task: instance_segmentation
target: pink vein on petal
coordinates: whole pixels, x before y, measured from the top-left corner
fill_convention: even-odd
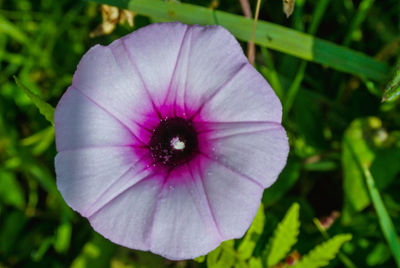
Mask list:
[[[260,133],[267,132],[273,130],[277,130],[281,128],[277,127],[274,127],[276,128],[271,128],[259,130],[248,131],[244,131],[242,132],[225,135],[223,135],[215,137],[211,137],[207,140],[218,140],[233,137],[244,135],[248,135]]]
[[[138,136],[134,134],[132,130],[123,122],[116,116],[106,109],[101,105],[86,94],[75,86],[73,87],[71,87],[71,88],[79,93],[83,96],[85,97],[91,102],[97,106],[102,110],[104,111],[116,120],[133,135],[134,138],[143,145],[146,146],[147,146],[147,144],[141,140]]]
[[[172,84],[176,74],[177,67],[179,63],[181,56],[181,52],[182,54],[183,47],[188,31],[189,33],[189,28],[187,25],[181,41],[178,52],[176,61],[174,67],[169,84],[167,89],[167,93],[165,98],[163,102],[163,104],[165,104],[172,89],[171,88]],[[176,100],[176,95],[175,97],[175,102]],[[174,105],[174,110],[175,108],[175,103]]]
[[[264,190],[264,186],[257,181],[250,177],[229,166],[225,164],[217,159],[213,158],[209,156],[203,152],[199,152],[202,156],[216,163],[225,168],[242,177],[257,185],[259,187]]]
[[[191,117],[190,119],[194,119],[202,110],[208,102],[209,102],[220,92],[228,85],[229,85],[236,76],[246,67],[248,63],[246,62],[244,63],[242,63],[239,68],[235,71],[229,79],[228,79],[207,98],[202,102],[200,106]]]
[[[97,149],[114,148],[123,148],[128,147],[142,149],[147,149],[148,147],[148,146],[132,144],[128,144],[124,145],[102,145],[98,146],[94,145],[88,146],[84,146],[77,148],[69,149],[65,149],[58,152],[71,152],[83,150]]]
[[[193,30],[192,30],[190,38],[189,49],[188,55],[189,55],[187,64],[187,68],[185,81],[184,92],[183,100],[184,106],[184,110],[187,115],[188,113],[188,111],[186,103],[187,95],[187,83],[189,75],[190,65],[190,61],[191,57],[190,57],[193,45]]]
[[[117,56],[116,57],[115,52],[112,47],[108,46],[105,47],[110,50],[112,57],[113,55],[114,61],[116,66],[118,66],[121,73],[124,73],[121,67],[119,61],[118,63]],[[150,133],[152,133],[152,131],[147,128],[146,128],[141,124],[137,122],[136,121],[131,119],[133,123],[142,128]],[[143,79],[142,79],[140,74],[138,71],[138,74],[140,77],[144,87],[146,88],[146,85],[144,83]],[[124,50],[128,53],[124,44],[123,43]],[[152,103],[152,105],[154,108],[154,104],[151,98],[150,99]],[[148,93],[147,91],[146,89],[146,93]]]
[[[86,218],[90,219],[103,209],[106,206],[111,203],[117,198],[123,194],[128,191],[133,187],[139,183],[144,181],[145,180],[153,177],[154,175],[154,173],[152,173],[142,178],[138,181],[128,187],[122,191],[117,195],[111,199],[95,211],[89,216]],[[131,166],[123,175],[127,174],[132,168]],[[147,167],[140,171],[140,173],[148,169]],[[122,175],[120,178],[123,177]],[[97,200],[96,201],[97,203]]]
[[[120,39],[124,49],[126,52],[128,56],[128,58],[131,63],[133,67],[136,71],[145,89],[146,93],[148,96],[152,104],[154,110],[157,114],[160,119],[162,119],[162,116],[157,106],[154,101],[150,92],[140,71],[135,62],[130,52],[127,48],[126,45],[125,40],[126,39],[122,38]]]
[[[200,170],[200,181],[203,193],[204,193],[209,211],[211,215],[211,218],[214,224],[218,235],[221,240],[222,242],[224,238],[224,237],[221,232],[213,210],[210,203],[208,194],[206,190],[205,190],[203,174]],[[193,180],[195,180],[190,162],[187,162],[187,165],[191,176]],[[189,190],[190,195],[191,195],[194,202],[196,202],[195,201],[191,192]]]
[[[134,169],[136,164],[140,162],[145,157],[146,153],[143,153],[138,160],[131,164],[133,165],[127,169],[122,175],[107,187],[107,188],[86,211],[87,212],[93,209],[110,190],[114,186],[126,175],[133,169]],[[87,216],[91,216],[96,212],[101,209],[108,204],[113,200],[122,194],[128,189],[129,189],[146,178],[148,176],[144,176],[146,177],[140,179],[133,184],[129,186],[125,189],[120,192],[109,200],[99,208],[91,213],[91,214]],[[139,175],[147,169],[147,167],[139,171],[136,175]]]
[[[153,232],[155,217],[160,205],[161,200],[161,196],[164,189],[164,187],[169,176],[172,170],[173,169],[169,169],[165,175],[165,177],[162,182],[162,184],[156,198],[156,204],[155,204],[153,212],[152,212],[149,230],[147,233],[148,235],[149,236],[145,239],[147,244],[149,245],[149,249],[151,249],[152,248]]]
[[[208,121],[201,124],[208,126],[204,129],[197,129],[197,134],[202,134],[212,132],[222,131],[225,129],[219,129],[215,128],[215,126],[219,126],[228,127],[230,130],[234,127],[238,127],[242,125],[246,127],[247,128],[252,125],[269,125],[269,127],[267,128],[259,129],[255,131],[262,130],[274,130],[279,129],[282,127],[279,123],[271,121],[247,121],[227,122],[228,121],[222,122],[218,122]],[[238,132],[241,133],[247,133],[251,134],[254,130],[245,130],[242,132]]]

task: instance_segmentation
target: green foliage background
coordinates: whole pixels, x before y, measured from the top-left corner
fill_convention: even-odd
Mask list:
[[[74,71],[82,55],[95,43],[106,44],[138,28],[153,22],[179,20],[186,23],[221,24],[230,30],[242,43],[244,50],[251,36],[253,22],[243,17],[239,0],[168,1],[150,0],[98,0],[94,2],[59,0],[0,0],[0,267],[263,267],[276,265],[289,266],[288,257],[295,249],[302,257],[295,267],[329,266],[334,267],[395,267],[400,265],[399,229],[400,223],[400,135],[399,90],[400,72],[395,70],[400,62],[400,2],[396,0],[296,0],[294,12],[289,19],[284,16],[281,0],[263,0],[256,35],[256,67],[270,83],[280,98],[284,108],[283,123],[288,132],[291,150],[287,165],[276,183],[264,192],[263,205],[247,235],[241,240],[226,242],[206,257],[182,262],[172,262],[150,253],[129,250],[111,243],[93,231],[86,220],[75,213],[65,204],[55,185],[54,162],[55,151],[53,127],[41,113],[51,119],[51,107],[40,105],[42,99],[54,107],[71,82]],[[136,14],[134,27],[119,24],[110,35],[92,38],[88,34],[102,22],[99,2],[133,10]],[[334,210],[341,214],[328,229],[324,227],[324,217],[331,215]],[[12,76],[18,76],[19,88]],[[254,13],[255,1],[250,1]]]

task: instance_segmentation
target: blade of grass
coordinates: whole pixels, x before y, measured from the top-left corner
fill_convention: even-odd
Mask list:
[[[362,171],[363,171],[369,193],[371,197],[373,204],[378,216],[380,225],[383,233],[391,250],[393,256],[398,267],[400,267],[400,241],[397,233],[393,223],[389,215],[383,202],[380,194],[378,190],[375,185],[375,180],[371,174],[369,169],[366,165],[362,165]]]
[[[28,39],[24,32],[23,32],[14,24],[5,18],[4,16],[0,15],[0,33],[2,33],[6,34],[10,36],[14,39],[23,44],[28,44]]]
[[[333,68],[337,70],[381,81],[386,78],[388,69],[387,65],[372,58],[364,54],[312,36],[307,34],[278,25],[259,20],[255,35],[255,43],[260,45],[307,60],[316,62]],[[134,11],[146,16],[155,17],[160,20],[167,21],[180,21],[184,23],[195,24],[218,24],[228,29],[239,39],[247,42],[251,40],[253,21],[242,16],[227,13],[227,12],[211,10],[204,7],[176,2],[167,2],[156,0],[93,0],[98,3],[112,5],[117,7]]]
[[[400,241],[397,233],[393,223],[387,211],[380,194],[379,191],[375,185],[375,181],[366,163],[363,163],[360,158],[352,144],[349,142],[346,143],[353,157],[357,163],[365,179],[368,191],[374,207],[377,214],[380,226],[384,236],[388,244],[393,256],[396,263],[399,268],[400,266]]]
[[[281,100],[283,100],[283,90],[279,77],[278,73],[276,70],[275,65],[271,56],[269,52],[265,47],[261,47],[261,52],[264,58],[266,66],[261,66],[260,70],[263,75],[265,76],[279,98]]]
[[[24,91],[24,92],[32,101],[39,110],[42,115],[53,125],[54,125],[54,107],[47,103],[29,89],[26,87],[21,83],[20,82],[16,76],[14,76],[14,79],[18,87]]]
[[[300,65],[297,73],[294,80],[289,89],[285,99],[284,108],[284,119],[288,115],[299,90],[304,77],[307,65],[307,61],[303,61]],[[309,28],[308,33],[314,35],[317,31],[319,25],[330,1],[331,0],[322,0],[318,2],[313,14],[313,19]]]
[[[360,26],[364,21],[367,16],[368,11],[369,11],[373,4],[375,0],[364,0],[359,4],[358,9],[351,23],[348,31],[343,41],[343,46],[347,46],[351,43],[351,39],[353,34]]]

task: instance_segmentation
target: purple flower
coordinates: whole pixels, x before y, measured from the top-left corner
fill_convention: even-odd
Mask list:
[[[148,250],[174,260],[193,258],[207,253],[219,245],[222,241],[243,236],[256,214],[264,189],[273,184],[285,164],[288,152],[287,136],[281,124],[282,108],[279,100],[263,77],[248,63],[239,44],[227,30],[218,26],[190,26],[177,23],[152,24],[113,42],[108,46],[94,46],[83,57],[74,76],[72,84],[60,100],[55,113],[56,142],[58,153],[55,160],[58,188],[69,206],[88,219],[95,230],[115,243],[134,249]]]

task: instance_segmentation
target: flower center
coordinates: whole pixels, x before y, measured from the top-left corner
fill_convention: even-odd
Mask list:
[[[149,145],[152,157],[156,163],[160,163],[165,166],[174,167],[188,161],[193,157],[198,145],[197,134],[193,126],[191,121],[178,117],[161,120],[158,126],[154,130]]]

